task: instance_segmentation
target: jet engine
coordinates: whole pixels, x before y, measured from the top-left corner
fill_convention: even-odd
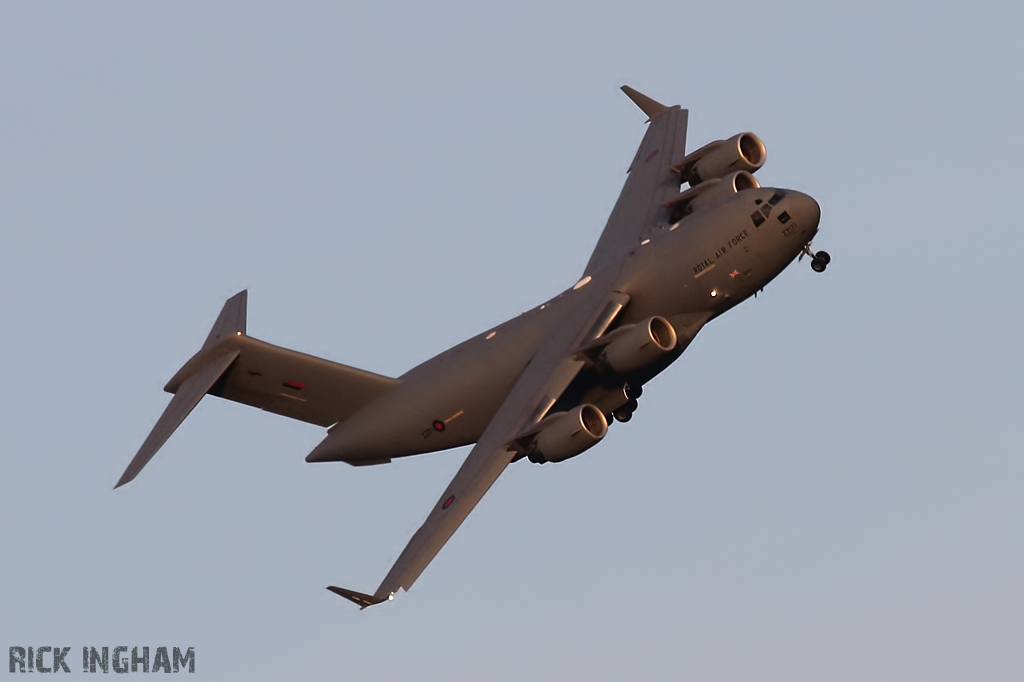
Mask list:
[[[721,140],[710,143],[686,157],[675,167],[682,182],[688,182],[692,187],[710,179],[722,178],[737,171],[755,172],[764,164],[766,157],[766,148],[760,139],[752,133],[747,132],[736,135],[726,140]]]
[[[572,410],[551,415],[540,422],[539,429],[528,457],[533,463],[560,462],[573,457],[596,445],[605,436],[608,427],[606,419],[600,409],[591,404],[583,404]]]
[[[755,189],[760,187],[759,183],[753,175],[746,171],[737,171],[720,179],[702,184],[699,188],[690,191],[699,192],[690,202],[691,211],[700,206],[710,205],[729,197],[738,192],[748,189]],[[705,187],[704,191],[699,191]]]
[[[672,325],[664,317],[654,316],[617,330],[615,338],[606,346],[601,356],[601,363],[616,373],[624,374],[634,371],[652,363],[675,348],[677,337]]]

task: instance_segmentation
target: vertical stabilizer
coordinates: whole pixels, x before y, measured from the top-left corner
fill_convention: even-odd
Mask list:
[[[247,290],[243,290],[226,301],[203,346],[205,348],[211,345],[222,336],[229,335],[246,334]]]

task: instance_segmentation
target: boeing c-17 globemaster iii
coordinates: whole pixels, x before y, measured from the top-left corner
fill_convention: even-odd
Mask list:
[[[509,464],[524,458],[538,464],[563,462],[600,443],[611,421],[629,422],[645,384],[678,358],[705,324],[758,292],[797,258],[809,254],[812,269],[823,272],[831,257],[809,246],[819,227],[820,207],[812,197],[794,190],[761,187],[753,175],[764,163],[767,149],[756,135],[745,132],[685,153],[688,110],[663,105],[628,87],[621,88],[649,118],[649,127],[629,168],[626,182],[580,280],[541,305],[436,356],[394,379],[269,344],[246,335],[246,291],[229,298],[204,344],[164,387],[173,398],[115,487],[131,482],[206,393],[328,428],[327,436],[305,459],[310,462],[342,461],[354,466],[380,465],[401,457],[475,444],[461,467],[373,595],[333,586],[327,588],[364,608],[392,598],[399,588],[408,590]]]

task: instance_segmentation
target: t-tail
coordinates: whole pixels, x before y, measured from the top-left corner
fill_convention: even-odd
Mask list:
[[[171,401],[115,486],[119,488],[135,478],[207,393],[326,428],[346,419],[364,406],[397,386],[397,380],[263,342],[246,334],[247,291],[243,290],[227,300],[201,349],[170,380],[164,390],[173,394]]]

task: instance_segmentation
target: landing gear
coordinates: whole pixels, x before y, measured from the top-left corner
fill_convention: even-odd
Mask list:
[[[825,271],[827,266],[831,261],[831,257],[826,251],[819,251],[815,253],[811,251],[810,244],[804,246],[804,253],[811,257],[811,269],[820,273]]]
[[[629,421],[638,407],[638,402],[636,398],[632,398],[626,403],[618,408],[612,413],[612,417],[617,421],[624,423]],[[627,388],[627,396],[630,395]]]

